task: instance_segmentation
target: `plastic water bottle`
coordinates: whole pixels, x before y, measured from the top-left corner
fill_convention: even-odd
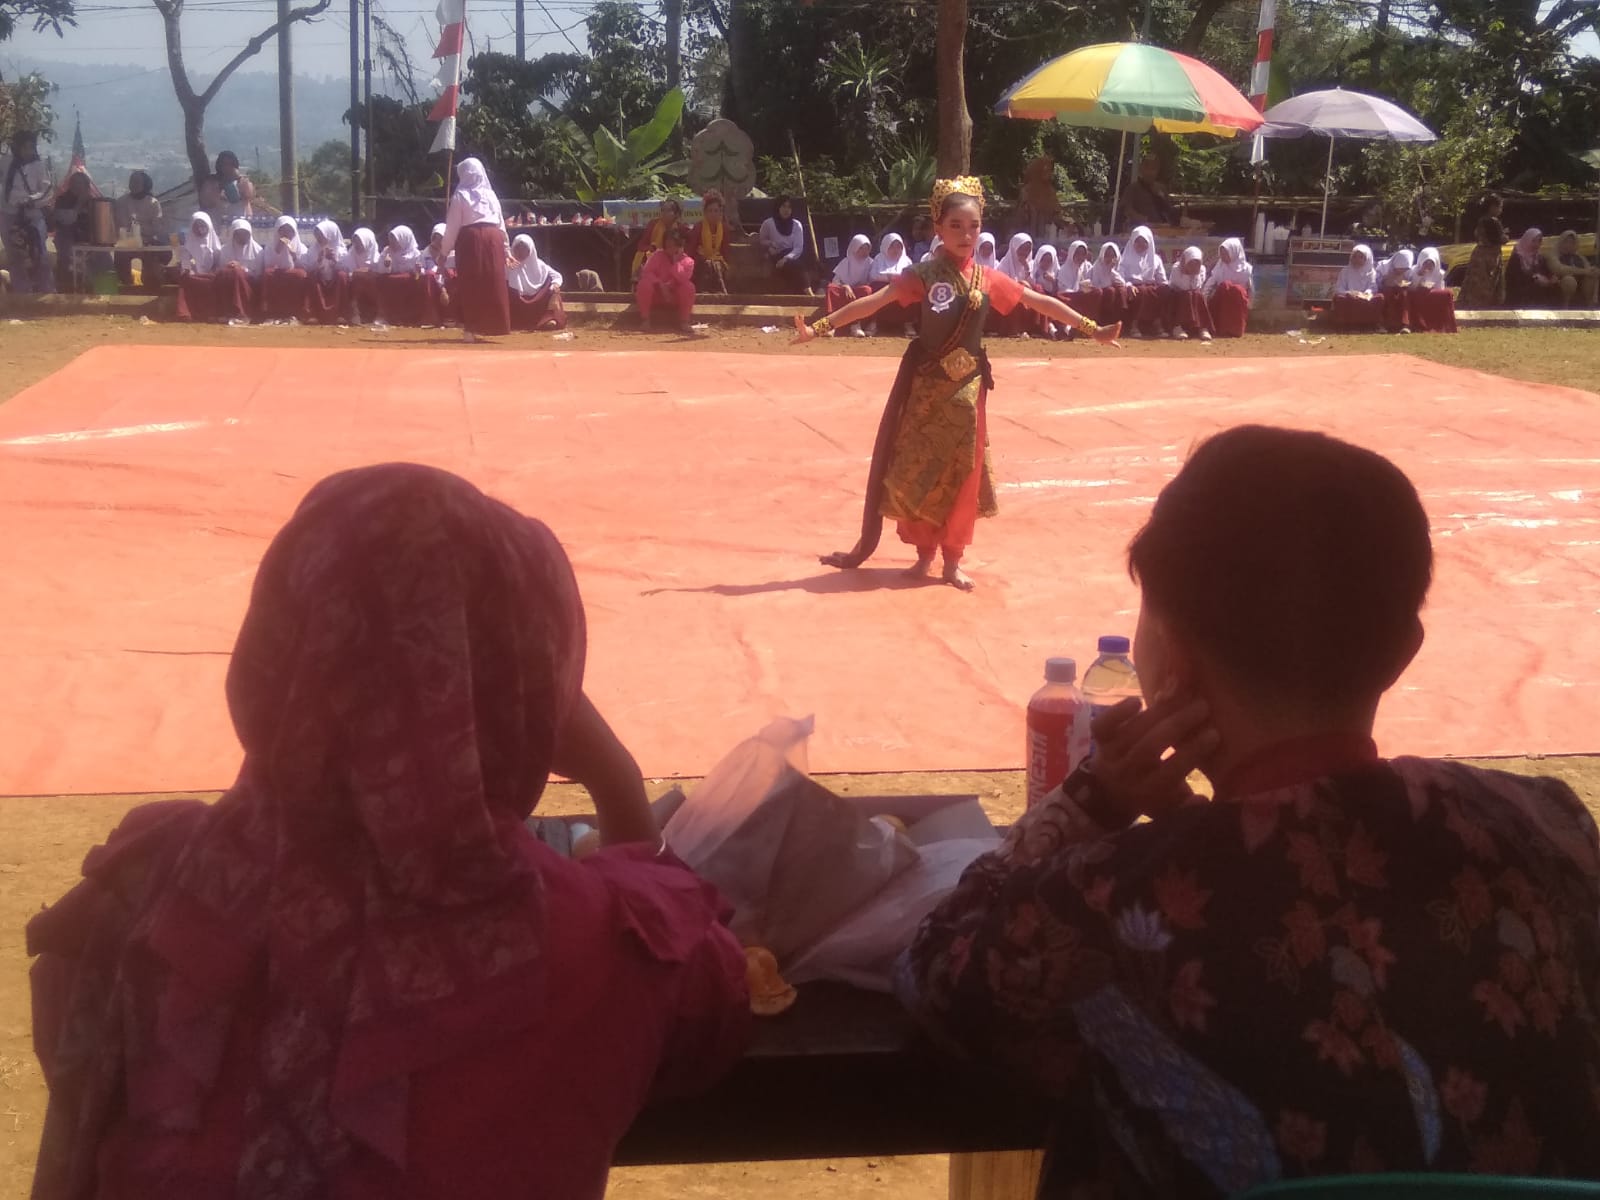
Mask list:
[[[1071,658],[1051,657],[1045,663],[1045,685],[1030,698],[1026,715],[1027,807],[1032,808],[1064,780],[1088,753],[1088,709],[1076,685],[1076,662]]]
[[[1137,697],[1142,695],[1138,678],[1133,662],[1129,656],[1130,640],[1121,636],[1102,636],[1098,642],[1098,657],[1085,674],[1081,692],[1087,704],[1089,719],[1091,723],[1103,713],[1130,696]],[[1094,749],[1091,739],[1090,752]]]

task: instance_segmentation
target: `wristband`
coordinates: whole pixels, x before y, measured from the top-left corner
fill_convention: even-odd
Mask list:
[[[1081,319],[1081,323],[1078,327],[1079,332],[1092,336],[1100,331],[1100,325],[1094,321],[1085,317]]]
[[[821,337],[833,331],[833,327],[830,317],[824,316],[811,325],[810,329],[813,336]]]

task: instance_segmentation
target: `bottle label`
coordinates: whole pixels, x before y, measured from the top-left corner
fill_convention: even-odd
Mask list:
[[[1034,807],[1051,791],[1061,784],[1086,754],[1087,716],[1086,706],[1078,704],[1061,711],[1029,710],[1027,722],[1027,784],[1026,803],[1028,808]]]

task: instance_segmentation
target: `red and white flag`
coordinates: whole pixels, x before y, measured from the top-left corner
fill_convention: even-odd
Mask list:
[[[1250,99],[1259,112],[1265,112],[1267,107],[1275,22],[1276,0],[1261,0],[1258,27],[1258,40],[1256,56],[1250,87]],[[1253,165],[1264,161],[1264,139],[1259,129],[1254,136],[1251,158]]]
[[[437,18],[441,27],[439,42],[433,57],[441,62],[436,78],[443,90],[427,118],[440,124],[429,152],[456,149],[456,120],[459,103],[461,64],[465,27],[465,0],[440,0],[437,10]]]

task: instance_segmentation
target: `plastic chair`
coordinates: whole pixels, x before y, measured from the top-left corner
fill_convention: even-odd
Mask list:
[[[1600,1182],[1461,1174],[1396,1173],[1390,1174],[1310,1178],[1265,1185],[1244,1194],[1241,1200],[1374,1200],[1445,1200],[1449,1197],[1465,1197],[1469,1200],[1538,1200],[1544,1198],[1600,1197]]]

